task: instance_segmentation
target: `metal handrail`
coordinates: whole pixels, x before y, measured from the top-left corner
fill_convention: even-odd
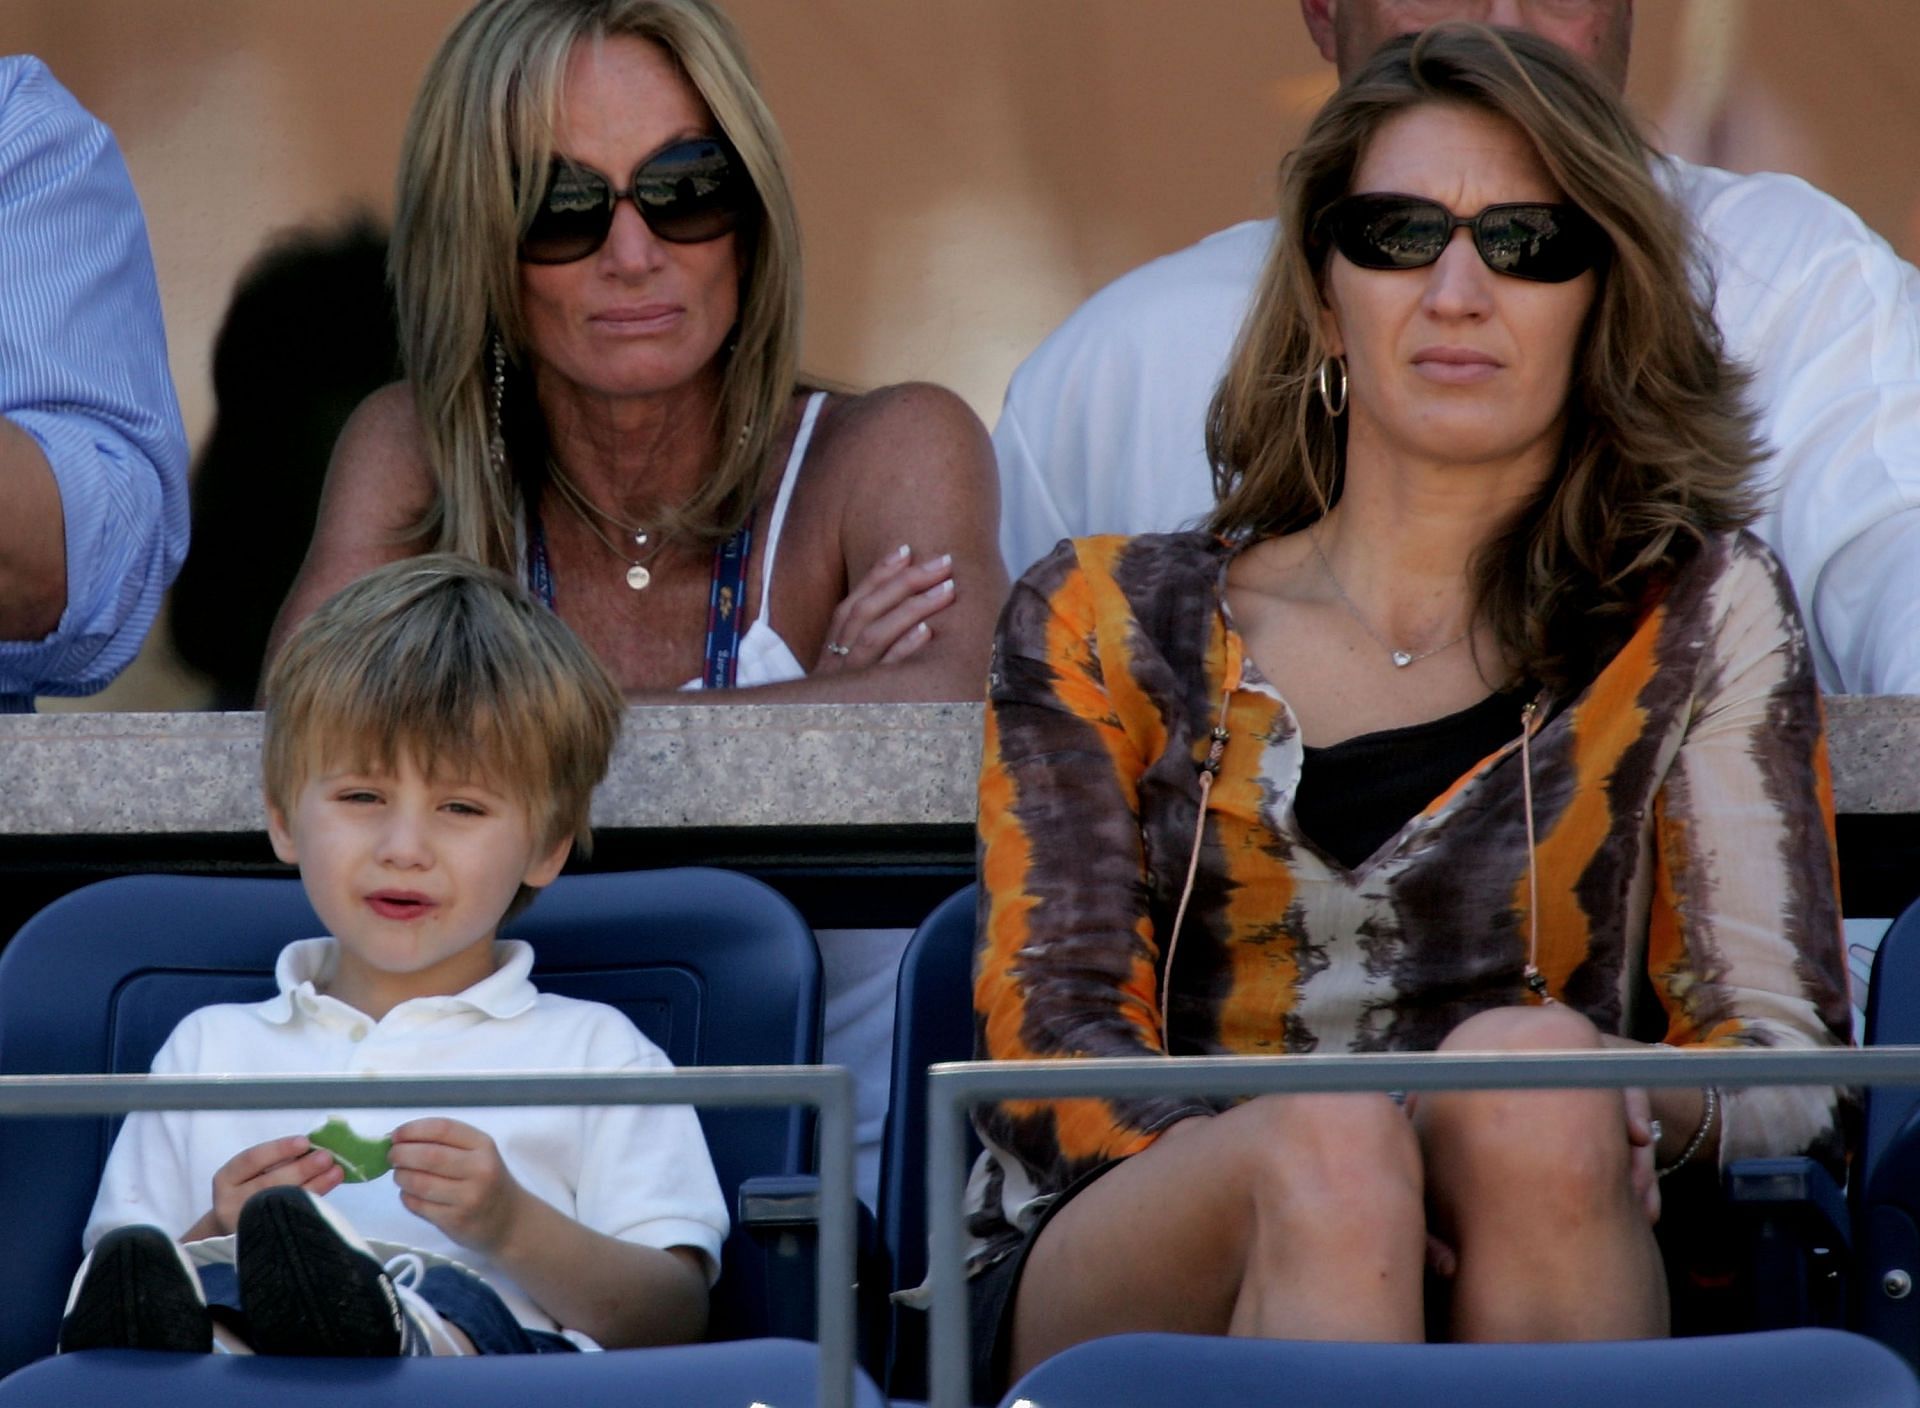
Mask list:
[[[826,1408],[852,1408],[854,1387],[854,1283],[853,1084],[849,1072],[837,1066],[733,1066],[607,1074],[571,1072],[388,1077],[362,1075],[285,1077],[28,1075],[0,1077],[0,1116],[110,1115],[134,1111],[199,1109],[230,1110],[569,1105],[690,1105],[710,1107],[805,1105],[818,1111],[820,1175],[818,1284],[819,1402]]]
[[[970,1401],[964,1211],[966,1111],[979,1102],[1002,1100],[1169,1096],[1232,1098],[1281,1093],[1691,1086],[1920,1085],[1920,1045],[1868,1049],[1761,1050],[1661,1049],[1523,1053],[1400,1053],[1249,1057],[1159,1057],[942,1063],[928,1071],[927,1200],[931,1302],[929,1408],[965,1408]]]

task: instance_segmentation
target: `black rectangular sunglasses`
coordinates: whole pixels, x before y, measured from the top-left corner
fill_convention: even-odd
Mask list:
[[[675,142],[650,156],[633,171],[627,190],[615,190],[606,175],[558,156],[550,167],[543,198],[520,242],[519,258],[532,264],[563,264],[586,258],[602,247],[610,231],[619,200],[631,198],[643,221],[658,238],[673,243],[698,243],[722,237],[736,229],[748,189],[732,149],[720,138],[703,137]]]
[[[1600,264],[1610,249],[1605,232],[1579,207],[1562,203],[1509,203],[1489,205],[1472,217],[1459,217],[1438,201],[1397,193],[1352,194],[1333,203],[1322,218],[1322,229],[1349,263],[1368,269],[1399,270],[1423,267],[1437,262],[1458,227],[1469,227],[1480,258],[1495,272],[1526,280],[1552,283],[1567,282]]]

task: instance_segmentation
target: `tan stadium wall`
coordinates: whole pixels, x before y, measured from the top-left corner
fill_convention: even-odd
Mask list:
[[[1333,80],[1307,40],[1294,0],[817,0],[730,0],[792,152],[808,256],[806,361],[812,371],[860,385],[922,377],[955,386],[991,425],[1008,374],[1027,351],[1087,294],[1132,266],[1234,221],[1267,213],[1275,164]],[[401,127],[419,74],[463,2],[439,0],[2,0],[0,52],[36,52],[119,136],[149,217],[182,406],[196,444],[211,420],[210,347],[238,271],[273,233],[362,206],[386,217]],[[1920,248],[1920,103],[1902,77],[1920,51],[1920,5],[1902,0],[1639,0],[1630,96],[1673,151],[1735,168],[1792,170],[1846,201],[1911,259]],[[192,708],[202,696],[157,638],[122,681],[81,708]]]

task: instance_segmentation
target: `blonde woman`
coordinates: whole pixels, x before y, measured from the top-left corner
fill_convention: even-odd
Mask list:
[[[919,384],[845,396],[805,385],[798,376],[800,248],[779,135],[752,81],[736,31],[707,0],[485,0],[456,24],[431,65],[408,126],[399,175],[392,266],[408,380],[367,400],[338,444],[308,557],[279,619],[279,636],[341,585],[383,562],[432,549],[457,552],[518,575],[590,645],[632,700],[666,701],[682,688],[755,688],[762,701],[958,699],[974,695],[1004,581],[994,545],[996,503],[990,446],[975,416],[949,392]]]
[[[633,702],[961,700],[977,697],[993,619],[1007,587],[996,549],[997,498],[990,444],[975,416],[948,391],[916,384],[845,396],[804,384],[797,373],[801,279],[798,236],[781,143],[730,23],[706,0],[484,0],[454,27],[429,69],[402,150],[392,264],[407,381],[374,394],[348,426],[335,453],[311,548],[276,628],[281,635],[344,583],[391,559],[435,549],[463,554],[516,575],[583,638]],[[894,976],[904,931],[822,929],[828,1057],[856,1073],[861,1185],[873,1191],[886,1104]]]

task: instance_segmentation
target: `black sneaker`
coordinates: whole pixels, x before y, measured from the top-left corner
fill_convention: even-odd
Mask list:
[[[263,1354],[333,1357],[387,1357],[432,1353],[406,1313],[391,1278],[360,1236],[320,1199],[297,1187],[283,1186],[263,1190],[246,1201],[239,1218],[237,1268],[242,1304],[250,1325],[252,1348]]]
[[[128,1348],[204,1353],[212,1351],[212,1326],[196,1272],[182,1247],[157,1227],[139,1225],[117,1228],[102,1237],[81,1266],[61,1324],[58,1347],[61,1352],[100,1348]]]

